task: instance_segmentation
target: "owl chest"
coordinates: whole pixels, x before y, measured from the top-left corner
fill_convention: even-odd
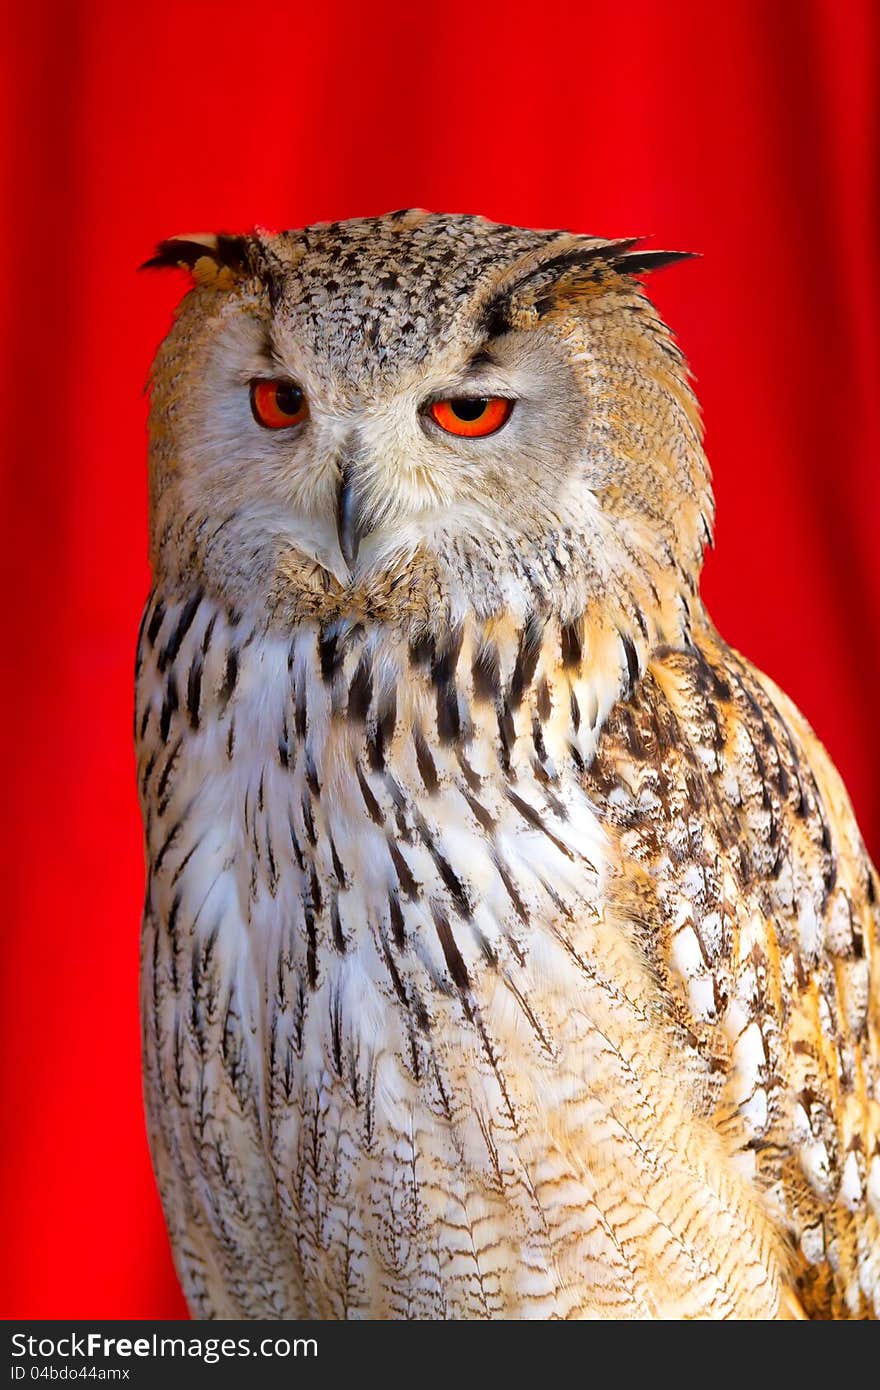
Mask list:
[[[204,603],[156,614],[142,636],[138,693],[139,765],[151,890],[159,914],[183,919],[184,898],[200,904],[194,933],[213,935],[266,992],[280,960],[289,963],[293,980],[313,995],[384,960],[395,1006],[404,1004],[395,980],[411,973],[429,994],[453,995],[488,967],[525,957],[542,920],[598,900],[603,839],[599,822],[569,763],[571,693],[556,695],[566,717],[553,729],[551,687],[545,679],[543,731],[529,705],[501,710],[493,700],[476,701],[453,664],[422,669],[401,645],[356,629],[353,636],[304,628],[289,640],[233,626]]]
[[[474,1182],[512,1242],[524,1238],[538,1217],[513,1216],[499,1173],[537,1133],[536,1083],[551,1097],[571,991],[571,923],[597,916],[601,902],[603,836],[595,814],[577,784],[554,770],[546,738],[538,776],[530,711],[501,731],[494,704],[480,711],[453,682],[415,669],[399,653],[355,642],[346,652],[328,651],[315,631],[285,642],[243,636],[195,615],[169,661],[160,640],[143,656],[139,689],[140,767],[149,870],[144,957],[145,1064],[155,1131],[174,1131],[167,1144],[191,1188],[208,1131],[241,1169],[242,1191],[252,1192],[259,1168],[305,1283],[337,1291],[352,1222],[368,1224],[381,1195],[382,1221],[372,1225],[370,1268],[402,1262],[395,1289],[414,1277],[426,1298],[431,1243],[458,1227],[450,1202],[468,1205]]]

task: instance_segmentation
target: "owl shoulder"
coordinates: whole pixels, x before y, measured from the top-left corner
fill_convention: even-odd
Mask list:
[[[807,721],[777,686],[728,646],[707,621],[695,633],[691,648],[658,650],[634,693],[611,712],[586,780],[616,846],[617,881],[611,885],[656,974],[659,991],[679,1022],[683,1049],[704,1068],[705,1110],[779,1206],[795,1244],[799,1297],[813,1313],[857,1314],[880,1303],[878,1212],[880,1208],[880,934],[878,882],[840,776]]]

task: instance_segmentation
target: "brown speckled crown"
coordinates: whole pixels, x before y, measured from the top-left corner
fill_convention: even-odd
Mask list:
[[[389,357],[418,362],[453,333],[463,306],[470,305],[481,281],[493,282],[501,268],[565,235],[558,231],[532,231],[490,222],[480,217],[407,211],[395,215],[321,224],[282,233],[264,242],[269,278],[276,283],[274,298],[294,320],[301,317],[321,339],[329,356],[348,363],[355,379],[368,364],[374,368]]]
[[[462,319],[484,306],[488,336],[506,326],[491,314],[493,291],[520,267],[527,279],[551,280],[581,268],[595,274],[603,265],[634,276],[682,258],[690,253],[635,250],[637,238],[610,241],[560,230],[533,230],[495,223],[476,215],[431,213],[408,208],[385,216],[315,224],[278,233],[260,232],[250,236],[224,234],[198,239],[176,238],[162,242],[144,268],[187,266],[200,278],[197,267],[223,268],[235,278],[252,272],[266,288],[276,317],[317,337],[334,369],[356,382],[381,373],[386,363],[418,365],[434,350],[455,338]]]

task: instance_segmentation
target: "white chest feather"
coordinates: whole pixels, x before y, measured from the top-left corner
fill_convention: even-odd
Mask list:
[[[623,1297],[634,1312],[663,1308],[650,1259],[629,1253],[610,1213],[627,1202],[643,1168],[686,1163],[678,1124],[681,1102],[663,1073],[663,1048],[640,1071],[636,1061],[652,1036],[649,981],[627,935],[605,910],[607,842],[578,776],[632,659],[619,640],[594,638],[586,677],[580,629],[464,627],[440,650],[432,643],[411,645],[383,628],[302,626],[288,641],[194,600],[149,610],[142,639],[137,720],[149,867],[144,954],[145,1067],[156,1163],[185,1285],[195,1309],[240,1315],[403,1316],[588,1315]],[[663,1277],[699,1307],[714,1271],[698,1272],[685,1240]],[[695,1164],[693,1192],[733,1223],[722,1197]]]

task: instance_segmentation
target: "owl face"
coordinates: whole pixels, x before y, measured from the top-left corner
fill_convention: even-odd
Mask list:
[[[155,262],[188,264],[196,282],[156,360],[151,411],[153,564],[182,578],[193,572],[237,607],[256,601],[282,613],[371,611],[399,618],[407,611],[476,609],[484,616],[503,609],[577,611],[602,594],[642,592],[661,560],[678,575],[696,575],[711,509],[697,417],[680,356],[632,274],[649,267],[628,244],[498,226],[477,218],[407,213],[280,234],[164,242]]]

